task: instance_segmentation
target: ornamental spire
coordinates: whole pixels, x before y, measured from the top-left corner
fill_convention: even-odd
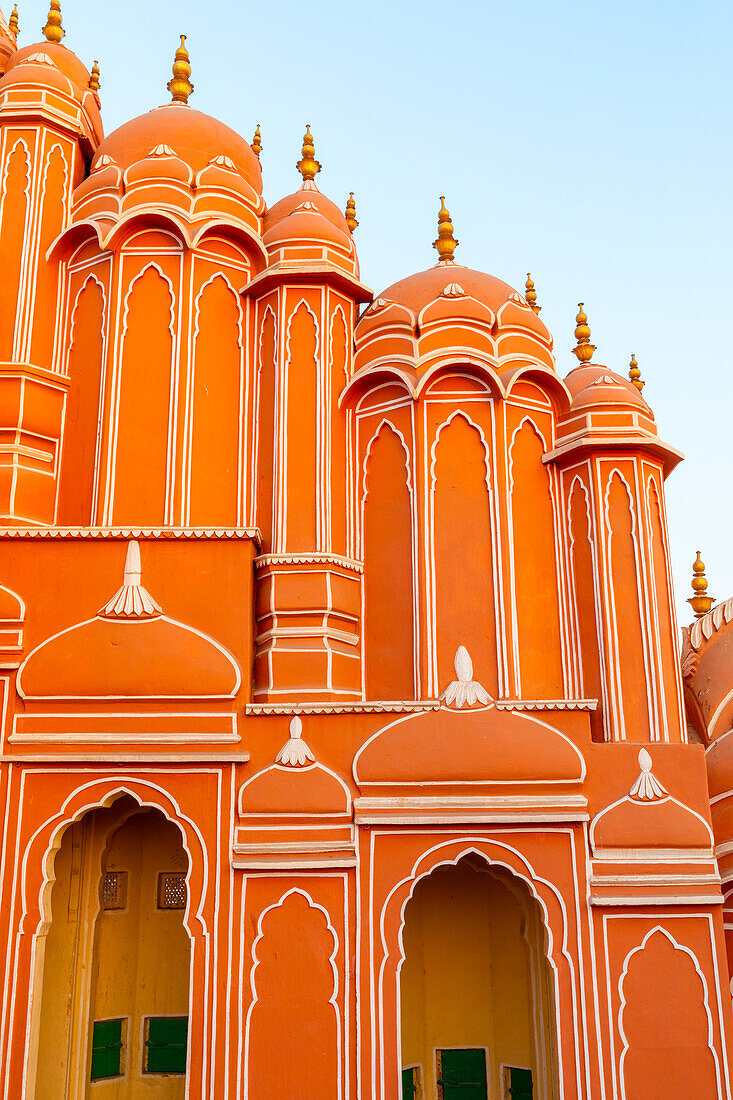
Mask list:
[[[645,386],[645,382],[641,378],[641,373],[635,355],[632,354],[629,366],[629,378],[634,386],[641,392]]]
[[[346,204],[345,215],[345,219],[352,236],[359,224],[358,220],[356,218],[356,207],[354,197],[354,192],[351,192]]]
[[[187,104],[189,96],[194,92],[194,85],[190,82],[191,68],[189,54],[185,46],[186,36],[181,34],[181,43],[175,55],[175,59],[172,67],[173,79],[168,83],[167,88],[171,93],[173,103]]]
[[[537,305],[537,294],[535,289],[535,285],[530,273],[527,273],[527,278],[525,286],[525,297],[528,304],[535,314],[539,314],[541,311],[541,307]]]
[[[50,0],[50,8],[47,23],[43,30],[46,40],[51,43],[60,44],[66,33],[62,27],[62,18],[60,0]]]
[[[322,166],[315,158],[315,150],[313,137],[310,131],[310,125],[307,125],[302,146],[302,158],[296,165],[302,176],[304,183],[312,182]]]
[[[95,60],[91,72],[88,86],[91,91],[98,95],[100,87],[100,70],[98,61]]]
[[[260,124],[258,122],[254,135],[251,147],[256,156],[259,158],[262,151],[261,132]]]
[[[715,601],[713,597],[707,595],[708,581],[705,575],[706,566],[701,559],[701,552],[697,551],[696,559],[693,565],[693,578],[691,584],[693,595],[688,601],[694,611],[696,618],[700,618],[710,611]]]
[[[148,619],[157,617],[162,613],[162,609],[142,584],[142,574],[140,550],[138,542],[133,540],[128,543],[122,585],[111,599],[98,613],[100,617],[116,619]]]
[[[573,350],[581,365],[590,362],[596,347],[590,343],[590,330],[587,316],[584,311],[584,302],[579,302],[579,311],[576,317],[575,337],[578,342],[576,346]]]
[[[454,236],[454,229],[450,214],[445,205],[445,196],[440,196],[441,206],[438,218],[438,238],[433,242],[433,246],[438,251],[439,257],[438,263],[447,263],[454,262],[453,257],[455,249],[459,243]]]
[[[8,25],[11,33],[17,41],[19,31],[19,24],[18,7],[16,3],[10,16]]]

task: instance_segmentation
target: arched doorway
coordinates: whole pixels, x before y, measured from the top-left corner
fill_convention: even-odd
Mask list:
[[[159,811],[141,807],[131,796],[123,796],[110,807],[93,810],[67,828],[54,859],[49,921],[38,941],[35,976],[36,995],[29,1054],[29,1096],[37,1100],[84,1100],[91,1097],[131,1100],[152,1095],[169,1100],[183,1100],[186,1081],[191,942],[183,923],[186,905],[188,860],[179,829]]]
[[[554,1022],[554,986],[546,956],[546,933],[540,910],[523,882],[501,868],[490,866],[477,856],[467,856],[455,865],[440,867],[419,883],[406,907],[403,934],[404,961],[400,975],[401,1009],[402,1093],[405,1100],[557,1100],[556,1044]]]

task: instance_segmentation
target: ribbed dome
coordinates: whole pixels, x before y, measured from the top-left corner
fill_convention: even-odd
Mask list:
[[[641,409],[650,416],[651,410],[639,391],[630,380],[612,371],[602,364],[590,364],[574,368],[565,379],[573,399],[571,411],[608,405],[619,405]]]
[[[308,180],[297,191],[281,199],[267,210],[264,220],[264,233],[268,233],[273,227],[291,214],[306,201],[311,202],[322,216],[330,222],[339,230],[348,233],[348,227],[343,213],[336,204],[321,192],[313,181]]]
[[[82,94],[88,90],[90,76],[90,72],[81,60],[70,50],[65,46],[47,41],[44,41],[23,47],[15,52],[8,62],[6,71],[8,73],[34,55],[43,54],[49,57],[62,74],[69,79],[78,91]]]
[[[492,275],[454,263],[440,263],[424,271],[414,274],[391,285],[378,296],[377,301],[392,302],[405,306],[417,316],[425,306],[439,298],[454,299],[457,303],[466,295],[475,299],[490,309],[496,315],[510,303],[520,309],[522,325],[535,331],[545,343],[551,344],[551,337],[545,325],[527,304],[523,296],[508,284]],[[511,309],[511,323],[516,324],[518,319],[516,311]]]
[[[337,227],[333,222],[324,216],[310,199],[302,199],[300,206],[266,230],[263,236],[263,242],[269,249],[278,244],[304,242],[322,242],[336,245],[347,251],[351,250],[352,245],[350,235],[344,221],[344,228]]]
[[[123,171],[133,164],[146,158],[151,151],[159,146],[167,146],[195,172],[202,171],[215,157],[228,157],[238,171],[260,195],[262,191],[262,178],[259,160],[244,138],[223,123],[184,104],[172,103],[155,109],[124,124],[108,136],[99,147],[92,163],[92,171],[102,157],[110,155]]]

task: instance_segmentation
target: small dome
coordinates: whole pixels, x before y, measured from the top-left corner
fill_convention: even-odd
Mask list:
[[[456,263],[440,263],[428,269],[410,276],[390,286],[377,297],[379,301],[392,302],[405,306],[417,316],[429,304],[439,298],[453,299],[457,302],[465,295],[470,296],[489,308],[498,317],[509,306],[512,323],[519,323],[518,311],[511,307],[519,307],[522,325],[535,331],[545,343],[551,345],[551,336],[545,325],[529,306],[523,296],[508,284],[492,275],[465,267]]]
[[[259,160],[245,140],[223,123],[184,104],[171,103],[155,109],[124,124],[108,136],[99,147],[92,162],[92,171],[103,157],[110,155],[123,171],[146,157],[159,146],[167,146],[197,173],[218,157],[227,157],[260,196],[262,189],[262,178]]]
[[[73,52],[63,45],[46,41],[22,47],[9,59],[6,72],[8,73],[35,55],[44,55],[48,56],[60,72],[69,79],[79,93],[84,94],[89,88],[90,72],[81,60]]]
[[[344,221],[344,229],[337,227],[331,220],[327,219],[309,199],[305,199],[293,211],[266,230],[263,236],[263,242],[269,250],[278,245],[311,242],[332,244],[349,252],[352,250],[352,241]]]
[[[577,367],[570,372],[565,380],[572,397],[572,411],[606,405],[620,405],[643,410],[649,416],[650,408],[639,391],[630,380],[610,370],[602,364],[589,364]]]
[[[48,51],[39,46],[38,52],[25,57],[21,63],[15,63],[8,67],[5,75],[0,81],[0,93],[14,86],[33,85],[42,86],[63,94],[78,102],[82,99],[82,92],[74,82],[58,67]]]
[[[265,235],[276,225],[289,216],[306,201],[311,202],[320,214],[339,230],[348,234],[348,227],[343,213],[334,202],[321,193],[313,181],[305,181],[298,191],[281,199],[267,210],[264,219],[264,229]]]

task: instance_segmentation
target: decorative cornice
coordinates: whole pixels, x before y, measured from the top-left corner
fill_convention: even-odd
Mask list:
[[[598,707],[598,699],[565,699],[543,700],[501,699],[496,699],[493,704],[498,710],[539,711],[543,710],[558,711],[596,711]]]
[[[312,564],[334,565],[359,574],[363,574],[363,564],[352,559],[335,555],[323,553],[314,553],[310,554],[264,554],[255,559],[255,569],[260,570],[270,566],[285,565]]]
[[[733,596],[727,600],[718,604],[694,623],[689,630],[689,645],[692,650],[697,651],[720,629],[733,621]]]
[[[323,258],[316,260],[289,260],[272,263],[242,288],[241,294],[247,296],[257,296],[266,293],[276,285],[285,282],[308,283],[331,282],[358,302],[371,302],[373,296],[372,291],[358,280],[355,276],[328,259]]]
[[[4,538],[25,539],[29,538],[64,539],[115,539],[127,541],[139,538],[221,540],[232,539],[253,541],[259,548],[261,544],[261,536],[258,528],[149,527],[0,527],[0,539]]]
[[[441,705],[439,700],[426,700],[424,701],[392,701],[368,702],[320,701],[300,704],[286,703],[250,703],[245,706],[246,716],[268,715],[329,714],[392,713],[408,713],[440,710]]]

